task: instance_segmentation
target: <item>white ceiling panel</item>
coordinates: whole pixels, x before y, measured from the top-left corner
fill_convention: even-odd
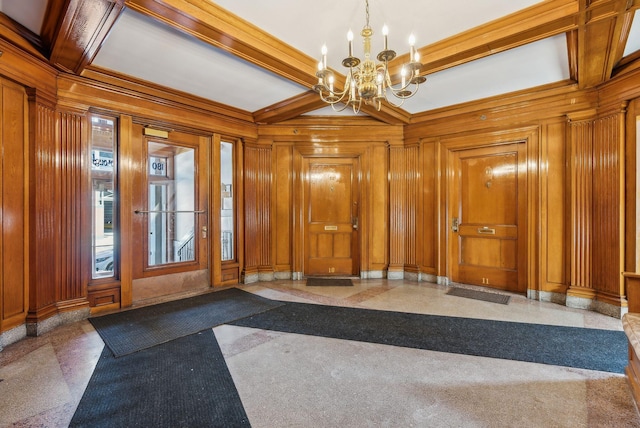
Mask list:
[[[634,13],[634,17],[630,32],[628,37],[623,56],[626,56],[640,50],[640,10],[636,10]]]
[[[125,10],[114,26],[109,36],[93,61],[94,65],[119,72],[133,77],[165,86],[241,109],[252,112],[305,91],[304,87],[284,79],[196,39],[130,10]]]
[[[365,23],[365,0],[274,0],[266,1],[244,0],[214,0],[213,2],[268,32],[286,43],[310,56],[320,58],[322,45],[326,43],[328,50],[328,65],[341,73],[344,69],[340,62],[348,55],[347,32],[351,29],[354,34],[354,55],[362,55],[360,32]],[[374,32],[372,49],[376,53],[382,49],[383,40],[381,29],[386,24],[389,29],[389,47],[399,55],[409,52],[408,38],[413,32],[417,46],[424,46],[523,9],[540,2],[536,0],[484,0],[480,1],[404,0],[370,0],[370,24]]]
[[[48,1],[49,0],[0,0],[0,11],[21,24],[36,34],[40,35],[42,25]]]
[[[415,113],[516,91],[569,79],[569,72],[566,37],[561,35],[539,41],[525,46],[500,53],[427,76],[427,80],[420,88],[413,98],[407,99],[402,107],[411,113]]]

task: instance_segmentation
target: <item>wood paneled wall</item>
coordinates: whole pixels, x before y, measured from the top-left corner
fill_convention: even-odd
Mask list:
[[[56,301],[64,301],[66,306],[86,305],[87,288],[83,286],[82,273],[83,252],[82,247],[83,224],[81,216],[84,198],[82,193],[84,172],[82,166],[88,149],[84,143],[87,139],[86,122],[86,112],[58,111],[59,130],[60,176],[59,196],[60,212],[60,232],[59,249],[56,253],[55,265],[60,267],[60,294]]]
[[[0,332],[11,329],[24,323],[28,307],[28,290],[25,284],[29,281],[28,260],[28,189],[26,185],[28,178],[25,174],[28,157],[27,100],[24,88],[0,78],[0,103],[2,110],[0,117],[0,281]]]
[[[245,144],[244,159],[244,183],[245,187],[244,200],[245,235],[248,244],[245,250],[245,259],[244,276],[259,275],[271,275],[273,271],[271,252],[271,170],[272,166],[271,155],[271,147],[249,144]]]
[[[624,216],[625,212],[624,197],[625,185],[624,160],[625,135],[624,131],[626,103],[625,105],[614,107],[614,111],[605,111],[600,113],[594,124],[593,153],[593,230],[592,274],[593,286],[598,292],[598,300],[620,306],[624,297],[624,283],[621,274],[624,270]]]
[[[619,105],[599,112],[593,110],[570,116],[569,136],[571,149],[571,285],[566,295],[581,298],[594,299],[616,306],[626,306],[623,278],[620,273],[624,271],[624,254],[625,180],[624,158],[625,148],[625,105]]]
[[[301,196],[304,182],[301,176],[303,158],[308,157],[357,157],[360,161],[361,176],[359,180],[360,191],[359,227],[360,233],[360,268],[364,275],[379,275],[391,268],[390,260],[398,260],[397,270],[402,271],[404,263],[405,222],[408,215],[406,209],[407,193],[404,189],[407,156],[402,143],[402,127],[387,125],[365,118],[311,118],[288,121],[278,125],[266,125],[259,129],[260,136],[259,141],[270,147],[272,152],[271,174],[262,176],[262,180],[271,180],[271,219],[270,234],[274,275],[286,277],[290,275],[296,277],[304,272],[303,260],[302,235],[303,210]],[[259,233],[245,226],[245,243],[255,245]],[[248,182],[250,171],[245,171],[246,192],[249,190]],[[400,222],[390,221],[390,216],[400,216]],[[245,148],[245,157],[250,152]],[[247,271],[250,265],[246,260]]]
[[[587,112],[585,117],[570,116],[569,128],[570,150],[571,197],[570,201],[571,211],[570,223],[571,227],[570,262],[571,270],[569,294],[579,297],[593,298],[595,294],[591,287],[592,281],[592,247],[591,242],[592,236],[591,232],[593,220],[592,215],[593,184],[592,180],[593,170],[593,117],[589,117],[596,112]]]
[[[29,90],[30,130],[30,145],[31,149],[29,169],[30,203],[31,210],[30,221],[31,244],[30,251],[30,259],[31,271],[29,292],[30,306],[27,322],[32,325],[37,325],[38,320],[45,319],[56,313],[57,296],[62,295],[58,279],[62,268],[56,264],[57,254],[61,236],[59,188],[61,171],[60,166],[59,140],[56,134],[56,100],[44,96],[37,90]]]
[[[583,90],[566,82],[415,115],[408,126],[388,125],[369,118],[306,117],[270,125],[257,125],[249,113],[90,68],[82,77],[58,73],[36,52],[17,48],[1,38],[0,78],[12,81],[3,86],[2,116],[13,124],[2,128],[4,156],[24,157],[23,169],[19,160],[2,165],[2,275],[0,333],[23,323],[35,325],[58,312],[88,308],[87,240],[82,218],[88,142],[88,112],[100,111],[120,118],[124,151],[120,160],[123,176],[132,170],[132,123],[157,125],[209,135],[220,134],[242,140],[239,212],[239,264],[245,276],[270,277],[302,272],[300,185],[301,160],[306,156],[358,156],[361,162],[361,270],[367,274],[446,276],[446,189],[442,157],[446,154],[446,142],[462,138],[477,142],[480,135],[504,136],[528,129],[528,207],[529,261],[528,290],[598,300],[621,308],[626,304],[620,271],[624,270],[625,250],[635,233],[628,231],[627,218],[638,210],[627,206],[636,200],[625,194],[625,168],[637,168],[635,159],[629,159],[628,119],[624,103],[640,97],[640,70],[634,68],[599,88]],[[131,281],[131,272],[123,269],[120,277],[100,290],[117,293],[121,282]],[[131,243],[122,238],[123,257],[131,256]],[[11,142],[23,138],[27,143],[20,154]],[[7,188],[9,174],[13,184],[16,173],[24,182]],[[123,189],[130,192],[134,184],[123,177]],[[126,289],[121,299],[125,305],[132,303]],[[12,116],[28,115],[21,124]],[[134,208],[123,199],[122,210]],[[28,100],[20,112],[18,99]],[[132,228],[123,221],[123,232]]]

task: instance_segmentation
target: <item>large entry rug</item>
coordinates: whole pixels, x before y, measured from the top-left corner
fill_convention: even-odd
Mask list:
[[[121,427],[235,427],[250,426],[247,416],[223,356],[212,330],[202,332],[180,338],[170,342],[116,359],[109,350],[105,347],[71,422],[70,427],[104,428]]]
[[[405,313],[298,303],[288,303],[275,309],[229,323],[233,325],[286,332],[407,347],[412,348],[555,365],[619,373],[623,373],[627,362],[627,340],[623,331],[618,331],[510,322]]]
[[[114,356],[119,357],[191,334],[280,306],[282,302],[267,299],[235,288],[231,288],[198,296],[97,317],[88,319],[92,324]]]

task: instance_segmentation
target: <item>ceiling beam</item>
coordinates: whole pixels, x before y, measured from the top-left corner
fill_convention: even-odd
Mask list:
[[[577,27],[576,21],[579,10],[577,0],[547,0],[504,17],[418,49],[423,65],[421,69],[421,75],[430,74],[537,41],[556,35],[565,33]],[[408,53],[398,57],[389,73],[395,76],[399,75],[402,65],[409,60]]]
[[[151,17],[271,72],[308,88],[317,83],[317,60],[301,52],[250,23],[234,15],[217,5],[207,0],[125,0],[125,6]],[[290,118],[316,109],[326,104],[315,103],[306,92],[297,97],[278,103],[255,112],[256,120],[272,123],[282,117]],[[374,109],[364,108],[370,115],[391,124],[408,123],[410,116],[400,108],[384,105],[380,112]],[[336,73],[335,91],[342,90],[345,79],[344,75]],[[285,108],[293,108],[292,112],[287,112]]]
[[[125,0],[126,7],[153,18],[260,67],[308,88],[318,81],[315,75],[317,60],[293,48],[248,22],[232,14],[209,0]]]
[[[319,98],[319,95],[313,91],[308,91],[301,94],[274,104],[257,111],[253,114],[255,122],[262,124],[271,124],[280,122],[291,119],[311,111],[319,109],[327,105]]]
[[[578,84],[581,89],[591,88],[607,81],[611,76],[615,66],[622,56],[624,45],[619,41],[626,40],[630,26],[630,18],[627,12],[634,2],[629,0],[602,0],[598,1],[586,0],[580,0],[580,15],[578,33]]]
[[[115,21],[124,7],[124,0],[51,0],[48,4],[42,29],[42,40],[48,51],[50,63],[57,68],[75,74],[80,74],[93,59]]]

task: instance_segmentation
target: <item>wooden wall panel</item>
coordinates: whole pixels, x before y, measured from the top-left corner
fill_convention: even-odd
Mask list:
[[[428,140],[420,143],[420,175],[421,181],[419,199],[419,208],[422,218],[422,222],[419,244],[422,248],[420,261],[421,271],[435,276],[437,272],[439,250],[438,231],[439,193],[440,185],[436,178],[438,175],[437,165],[439,165],[435,141]]]
[[[597,290],[599,300],[610,300],[617,303],[624,296],[623,283],[621,273],[624,269],[623,260],[624,254],[623,237],[624,195],[624,110],[597,119],[594,123],[594,139],[593,146],[594,150],[593,189],[593,285]]]
[[[405,241],[407,238],[406,230],[407,226],[406,222],[407,200],[408,202],[405,177],[406,165],[405,147],[399,146],[391,146],[389,154],[389,212],[389,229],[390,233],[389,248],[389,273],[396,271],[402,272],[404,270],[405,256]]]
[[[274,163],[273,167],[274,181],[274,229],[272,235],[274,250],[275,271],[293,272],[292,244],[293,234],[293,154],[292,145],[288,144],[282,144],[274,146]]]
[[[362,219],[361,223],[367,227],[361,227],[362,233],[368,235],[367,239],[363,241],[364,252],[360,253],[362,257],[367,256],[368,260],[361,262],[367,271],[386,271],[389,265],[389,247],[390,231],[389,206],[390,202],[389,179],[389,149],[387,144],[371,143],[366,151],[363,151],[361,167],[362,175],[370,180],[362,180],[361,189],[361,213],[366,210],[369,216]],[[364,192],[368,192],[370,196],[369,200],[365,199]]]
[[[56,313],[56,306],[58,295],[57,281],[61,267],[56,264],[60,232],[60,167],[59,150],[56,134],[56,114],[54,103],[45,97],[37,90],[28,90],[29,102],[30,151],[29,180],[30,208],[29,228],[31,235],[30,258],[29,313],[26,321],[33,324]]]
[[[588,298],[594,298],[594,292],[591,286],[592,256],[591,230],[593,221],[592,214],[592,200],[593,196],[592,181],[593,121],[591,117],[569,121],[570,155],[571,192],[570,221],[571,226],[570,269],[570,288],[567,294]]]
[[[566,127],[564,122],[553,122],[543,125],[540,154],[540,229],[541,233],[540,240],[540,259],[544,262],[540,263],[540,290],[565,294],[567,286],[567,227],[567,186],[565,170],[566,160],[566,147],[565,143]]]
[[[60,223],[61,227],[60,242],[60,249],[57,253],[58,263],[61,269],[60,274],[60,284],[58,300],[64,301],[86,297],[86,291],[83,287],[82,274],[82,221],[81,217],[83,200],[81,192],[82,188],[82,161],[86,153],[83,149],[83,141],[87,141],[85,129],[86,118],[83,113],[67,112],[59,112],[61,185],[60,190]]]
[[[418,237],[417,229],[418,225],[417,219],[420,184],[419,180],[420,176],[419,165],[419,149],[418,145],[412,145],[405,148],[405,174],[404,179],[406,186],[405,202],[404,204],[406,216],[405,222],[406,226],[405,233],[405,269],[413,271],[418,271],[418,258],[417,256],[418,242],[423,237]]]
[[[271,188],[271,147],[265,147],[246,144],[244,155],[245,192],[244,196],[245,218],[245,275],[272,270],[270,238],[271,214],[270,206]]]
[[[0,118],[0,333],[24,323],[28,307],[28,294],[27,285],[28,277],[26,251],[28,247],[27,232],[26,180],[25,173],[28,150],[26,144],[26,128],[27,108],[25,91],[19,86],[0,80],[2,114]]]

